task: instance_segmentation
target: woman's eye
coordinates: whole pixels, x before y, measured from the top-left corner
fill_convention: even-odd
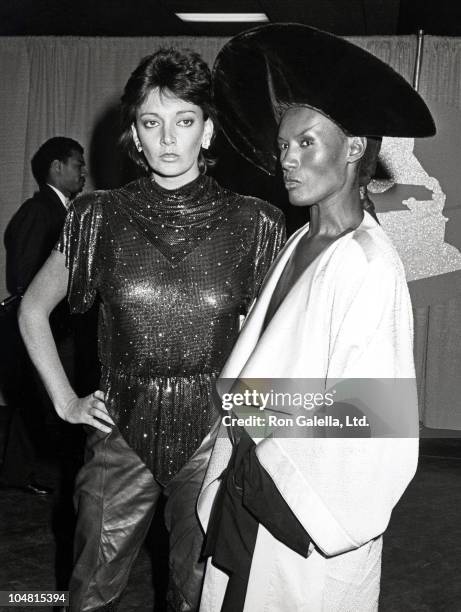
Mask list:
[[[300,142],[300,146],[304,148],[313,145],[312,140],[308,139],[302,139]]]
[[[192,125],[194,121],[192,120],[194,119],[183,119],[178,122],[178,125],[186,127],[188,127]]]
[[[288,147],[287,143],[279,143],[279,145],[278,146],[280,151],[286,150]]]
[[[154,120],[146,120],[143,124],[145,128],[149,128],[156,127],[158,124],[158,122]]]

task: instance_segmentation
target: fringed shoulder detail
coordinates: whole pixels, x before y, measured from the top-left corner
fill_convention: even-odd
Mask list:
[[[69,270],[68,301],[72,313],[82,313],[86,311],[92,306],[97,292],[100,270],[99,266],[101,258],[100,252],[104,222],[104,209],[109,191],[97,191],[90,194],[86,194],[77,198],[70,206],[62,232],[55,249],[65,254],[66,266]]]

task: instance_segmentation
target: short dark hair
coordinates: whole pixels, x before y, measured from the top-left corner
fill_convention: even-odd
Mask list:
[[[31,164],[32,172],[35,179],[39,185],[46,183],[51,165],[54,160],[65,162],[70,158],[75,151],[83,155],[84,151],[83,147],[76,141],[70,138],[64,137],[53,137],[45,142],[32,157]]]
[[[131,159],[145,171],[150,170],[142,152],[138,152],[133,140],[131,128],[136,119],[136,111],[143,103],[152,90],[158,88],[160,92],[168,91],[177,97],[200,107],[206,119],[214,115],[211,98],[211,73],[209,67],[199,54],[190,50],[180,50],[173,48],[161,48],[154,53],[143,58],[128,80],[121,101],[121,130],[120,143]],[[202,151],[199,157],[199,166],[202,172],[211,160],[205,158]]]
[[[367,137],[367,146],[364,154],[360,160],[359,179],[359,184],[362,186],[367,186],[375,174],[378,161],[378,157],[381,147],[382,141],[382,137]]]

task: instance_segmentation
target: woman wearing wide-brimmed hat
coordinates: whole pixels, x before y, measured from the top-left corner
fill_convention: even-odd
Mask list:
[[[236,150],[258,167],[272,174],[279,160],[291,205],[309,209],[310,222],[292,236],[267,275],[263,289],[221,374],[221,392],[240,391],[233,381],[267,389],[281,379],[318,383],[324,393],[340,389],[333,404],[322,406],[326,417],[306,435],[280,426],[269,436],[237,426],[217,437],[198,507],[203,526],[208,528],[206,552],[210,557],[201,604],[201,612],[370,612],[377,609],[380,583],[382,535],[388,524],[392,510],[415,473],[418,448],[418,418],[413,351],[412,309],[402,264],[388,236],[371,215],[364,211],[360,196],[360,166],[367,147],[367,137],[413,137],[434,135],[435,127],[425,103],[402,77],[370,54],[335,36],[299,24],[274,24],[243,33],[225,44],[214,66],[214,95],[221,126]],[[358,425],[345,436],[334,429],[344,416]],[[368,432],[359,431],[359,423],[368,423]],[[286,405],[277,415],[288,415]]]

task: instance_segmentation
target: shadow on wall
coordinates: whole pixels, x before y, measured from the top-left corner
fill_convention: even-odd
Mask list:
[[[445,229],[445,241],[461,252],[461,179],[460,166],[461,132],[460,112],[457,108],[429,99],[428,103],[433,114],[436,119],[437,135],[430,139],[416,139],[414,151],[416,156],[430,176],[434,176],[438,181],[442,190],[446,197],[443,214],[448,219]]]
[[[118,142],[120,134],[119,108],[118,103],[113,103],[106,108],[97,121],[91,140],[89,149],[88,160],[95,189],[111,189],[119,187],[133,180],[139,176],[139,172],[134,164],[122,150]]]

